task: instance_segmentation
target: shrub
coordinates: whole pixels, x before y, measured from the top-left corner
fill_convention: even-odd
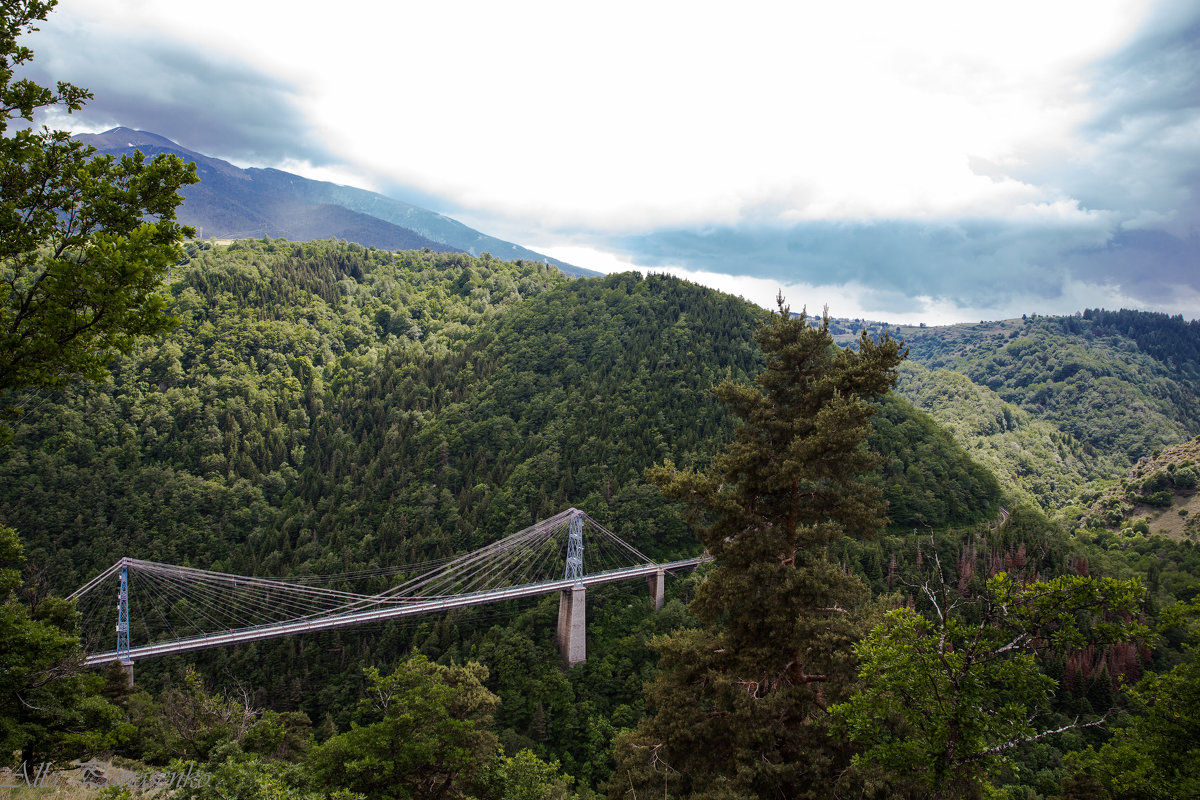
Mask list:
[[[1175,488],[1181,490],[1187,490],[1194,489],[1197,485],[1199,476],[1194,468],[1189,466],[1185,466],[1177,469],[1172,476],[1172,482]]]
[[[1173,500],[1173,494],[1168,488],[1154,493],[1142,498],[1143,502],[1150,505],[1160,507],[1170,506]]]

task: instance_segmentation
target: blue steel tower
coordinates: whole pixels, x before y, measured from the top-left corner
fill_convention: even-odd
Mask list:
[[[132,662],[130,651],[128,570],[127,565],[123,565],[120,571],[117,609],[118,613],[116,628],[117,636],[117,645],[116,649],[120,662],[130,668]]]
[[[572,580],[579,586],[583,576],[583,539],[582,535],[583,519],[582,513],[572,508],[573,513],[570,520],[568,544],[564,579]]]

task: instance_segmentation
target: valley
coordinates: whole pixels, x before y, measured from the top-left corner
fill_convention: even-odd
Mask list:
[[[194,240],[165,288],[178,328],[113,362],[108,382],[22,396],[12,445],[0,453],[0,520],[19,531],[41,584],[64,595],[122,555],[241,574],[302,580],[308,576],[377,571],[366,587],[386,588],[385,568],[447,557],[478,547],[576,505],[655,559],[680,559],[700,552],[690,527],[647,479],[647,469],[664,462],[705,470],[738,426],[709,390],[724,377],[748,385],[764,363],[753,336],[766,314],[743,301],[666,276],[571,279],[546,264],[424,252],[390,252],[347,243],[241,239],[226,245]],[[1193,360],[1164,361],[1116,333],[1071,332],[1075,321],[1052,318],[980,328],[903,330],[910,357],[873,418],[868,447],[881,459],[871,481],[886,501],[887,526],[875,539],[843,539],[830,552],[880,598],[896,590],[932,547],[959,571],[974,557],[1000,564],[1027,563],[1048,576],[1080,562],[1118,578],[1149,574],[1140,542],[1161,553],[1153,568],[1157,604],[1192,599],[1200,589],[1200,564],[1194,563],[1194,487],[1182,479],[1194,456]],[[490,668],[484,684],[498,697],[494,728],[510,755],[528,748],[593,790],[601,790],[614,770],[612,743],[649,714],[641,684],[656,673],[652,636],[696,624],[685,605],[703,581],[704,572],[668,581],[664,612],[651,615],[642,589],[613,587],[588,592],[588,662],[564,672],[554,642],[555,608],[550,601],[529,601],[167,658],[138,668],[138,686],[165,702],[191,668],[217,693],[242,685],[262,713],[296,714],[327,731],[351,730],[368,668],[420,654],[445,665],[477,660]],[[1163,513],[1140,528],[1141,505],[1104,518],[1092,512],[1132,468],[1144,480],[1167,469],[1148,449],[1167,448],[1177,481]],[[1096,408],[1119,405],[1135,415],[1097,418]],[[153,762],[148,740],[124,751]]]

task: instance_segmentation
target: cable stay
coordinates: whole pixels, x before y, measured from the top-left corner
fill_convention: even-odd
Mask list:
[[[245,576],[124,557],[70,594],[81,614],[86,664],[118,660],[130,665],[134,659],[352,625],[548,593],[693,567],[708,556],[659,565],[578,509],[572,508],[476,550],[459,556],[400,567],[377,568],[330,575],[281,578]],[[111,580],[119,579],[117,610],[117,650],[111,650],[113,610]]]

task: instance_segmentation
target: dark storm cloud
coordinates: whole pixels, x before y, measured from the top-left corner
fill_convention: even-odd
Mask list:
[[[1092,77],[1100,95],[1106,102],[1107,108],[1089,123],[1088,128],[1097,132],[1116,132],[1124,128],[1130,118],[1161,117],[1166,124],[1194,119],[1200,104],[1200,8],[1163,10],[1163,16],[1152,21],[1146,34],[1112,57],[1095,66]]]
[[[787,228],[676,230],[622,239],[612,244],[636,263],[651,267],[679,266],[692,270],[763,277],[786,282],[826,285],[859,284],[874,295],[864,300],[883,311],[911,311],[911,297],[946,298],[961,306],[1000,308],[1035,297],[1051,308],[1073,282],[1114,287],[1151,307],[1170,302],[1181,285],[1200,291],[1200,265],[1196,265],[1197,242],[1154,231],[1122,232],[1105,241],[1103,228],[1004,223],[993,219],[939,223],[889,221],[869,223],[810,222]]]
[[[1149,308],[1170,306],[1178,299],[1179,287],[1189,287],[1200,292],[1200,235],[1193,233],[1185,239],[1159,230],[1133,230],[1119,232],[1102,248],[1089,248],[1066,254],[1063,264],[1068,273],[1083,281],[1121,286],[1126,294],[1141,301]],[[1200,307],[1191,311],[1191,317],[1200,317]]]
[[[215,156],[256,164],[275,164],[288,157],[321,165],[335,160],[312,141],[307,123],[295,103],[291,86],[246,66],[211,55],[197,48],[182,48],[178,43],[146,38],[113,38],[48,23],[27,41],[35,50],[34,64],[27,76],[45,84],[61,79],[87,88],[96,97],[74,116],[85,124],[122,125],[163,135],[190,149]]]

